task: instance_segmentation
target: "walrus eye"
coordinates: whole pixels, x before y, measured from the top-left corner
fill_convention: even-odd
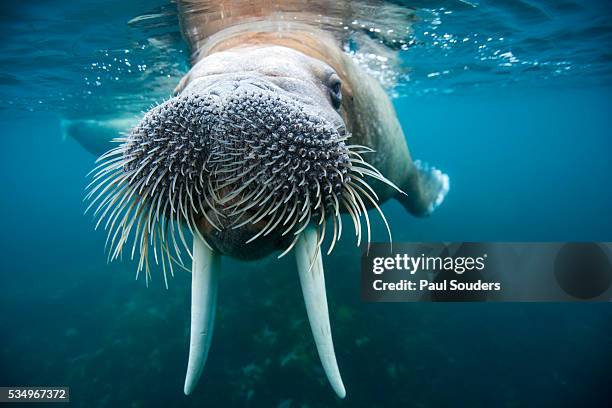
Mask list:
[[[342,91],[341,93],[342,83],[338,77],[334,76],[331,81],[329,88],[331,102],[334,109],[339,109],[341,105],[342,101]]]

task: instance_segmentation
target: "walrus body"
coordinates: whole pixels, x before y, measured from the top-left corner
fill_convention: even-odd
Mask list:
[[[131,234],[135,234],[132,257],[137,247],[140,252],[139,269],[149,274],[149,253],[165,271],[176,262],[181,263],[180,248],[183,244],[192,259],[192,314],[190,353],[184,393],[191,394],[201,374],[211,342],[216,302],[216,292],[221,256],[253,260],[279,250],[284,255],[293,249],[312,332],[327,377],[337,394],[344,398],[345,392],[334,353],[329,322],[320,249],[327,229],[331,242],[328,254],[342,234],[342,213],[349,213],[360,243],[364,227],[370,240],[370,221],[366,212],[373,207],[385,218],[378,204],[395,197],[415,216],[428,216],[441,202],[448,189],[448,177],[438,170],[413,162],[394,108],[380,84],[356,65],[343,51],[337,37],[313,24],[322,10],[333,5],[343,18],[350,18],[350,3],[308,2],[303,10],[301,2],[211,2],[190,0],[178,2],[183,33],[192,50],[193,66],[176,88],[174,97],[150,110],[119,146],[103,156],[88,197],[109,229],[110,259],[118,258]],[[193,248],[188,248],[184,228],[193,234]]]

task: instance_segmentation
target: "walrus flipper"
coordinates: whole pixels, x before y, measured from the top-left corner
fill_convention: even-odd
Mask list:
[[[412,214],[419,217],[424,217],[428,216],[443,202],[450,187],[450,183],[449,176],[438,169],[419,160],[414,161],[413,174],[408,178],[408,182],[402,187],[406,194],[398,195],[397,197],[401,204]]]
[[[114,147],[113,140],[126,134],[133,127],[138,123],[139,118],[133,115],[127,115],[120,117],[114,117],[98,119],[85,118],[77,119],[61,119],[60,123],[63,139],[71,138],[75,140],[84,148],[89,152],[99,157]]]

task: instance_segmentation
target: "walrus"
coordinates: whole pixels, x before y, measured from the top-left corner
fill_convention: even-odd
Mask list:
[[[192,51],[192,67],[178,84],[171,98],[149,110],[127,136],[117,138],[119,145],[101,156],[86,197],[99,221],[108,231],[109,259],[116,259],[127,249],[132,258],[139,252],[138,273],[143,271],[149,279],[151,259],[163,269],[164,277],[178,265],[185,266],[184,252],[191,258],[192,285],[190,346],[184,393],[192,393],[201,375],[211,342],[222,256],[253,260],[273,254],[294,252],[308,318],[322,366],[334,391],[342,399],[346,394],[334,352],[326,297],[321,250],[325,244],[329,255],[345,229],[342,214],[353,224],[357,245],[370,240],[369,209],[375,209],[390,230],[379,204],[395,197],[413,216],[427,216],[442,202],[449,187],[448,177],[437,169],[411,159],[405,137],[392,104],[381,85],[344,52],[339,38],[315,23],[326,10],[339,10],[341,19],[350,19],[351,4],[325,1],[303,2],[247,1],[239,2],[178,1],[181,30]]]

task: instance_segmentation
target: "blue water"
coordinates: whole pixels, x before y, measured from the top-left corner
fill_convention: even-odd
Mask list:
[[[84,215],[83,190],[95,158],[72,139],[63,139],[59,120],[74,117],[96,117],[124,111],[139,112],[167,96],[188,66],[187,50],[180,38],[174,6],[161,1],[35,2],[0,6],[0,171],[2,183],[0,250],[0,385],[70,385],[74,407],[231,406],[323,407],[327,406],[508,407],[610,407],[609,381],[612,358],[612,311],[609,304],[365,304],[359,298],[359,250],[347,239],[325,261],[334,341],[348,396],[338,401],[325,381],[313,344],[292,259],[267,259],[250,264],[224,259],[214,340],[203,378],[193,396],[181,394],[188,350],[190,274],[179,272],[166,291],[160,272],[146,289],[143,279],[134,281],[135,265],[128,261],[106,264],[103,232],[93,230],[93,218]],[[428,219],[413,219],[394,201],[384,205],[396,241],[525,240],[612,240],[611,132],[612,62],[612,9],[606,1],[412,1],[420,18],[413,29],[413,45],[402,52],[397,84],[390,89],[413,156],[443,169],[451,178],[451,190],[444,204]],[[375,222],[375,239],[385,240],[383,223]]]

